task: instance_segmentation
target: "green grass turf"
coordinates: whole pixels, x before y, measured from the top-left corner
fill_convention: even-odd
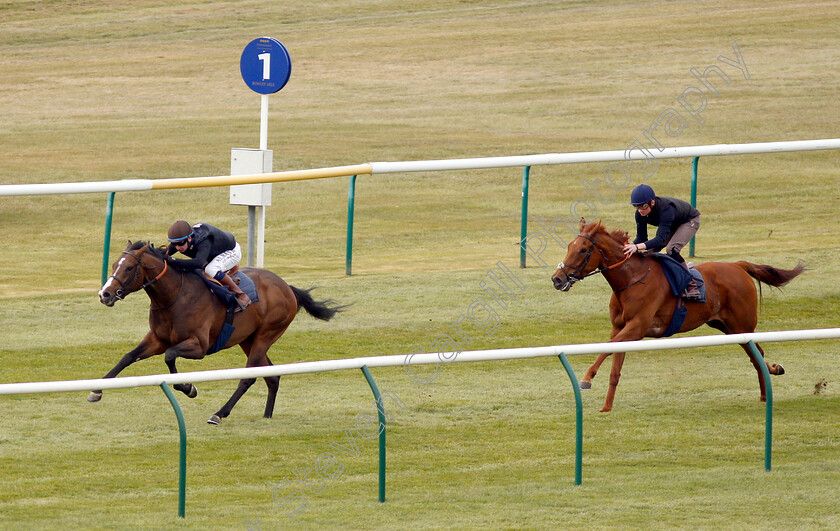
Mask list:
[[[701,115],[672,137],[658,133],[666,146],[836,138],[840,11],[834,1],[800,6],[782,2],[444,2],[384,0],[303,4],[252,2],[0,3],[0,184],[227,175],[231,148],[258,145],[259,98],[244,85],[238,71],[239,53],[253,37],[271,35],[287,45],[294,65],[289,85],[271,98],[269,142],[277,171],[367,162],[625,149],[697,81],[689,70],[718,64],[730,77]],[[773,379],[775,403],[773,471],[764,472],[764,414],[754,370],[739,347],[721,347],[628,355],[612,414],[599,414],[608,380],[606,366],[584,398],[583,485],[574,486],[574,401],[567,377],[556,359],[446,365],[433,383],[420,385],[399,368],[374,370],[379,386],[403,400],[388,428],[388,502],[377,502],[377,442],[356,436],[357,456],[335,450],[360,413],[372,411],[372,396],[360,373],[346,372],[283,377],[275,418],[261,419],[266,387],[258,382],[219,428],[204,422],[232,394],[234,382],[201,383],[196,400],[181,398],[189,437],[186,520],[176,519],[178,431],[171,408],[159,388],[107,391],[101,403],[88,404],[83,393],[3,397],[0,436],[0,529],[108,528],[123,529],[372,528],[621,528],[808,529],[840,526],[835,496],[840,462],[837,341],[765,344],[768,360],[783,363],[788,374]],[[320,286],[315,295],[355,304],[329,324],[300,315],[270,354],[275,363],[407,353],[432,344],[483,292],[480,284],[499,261],[513,270],[527,288],[499,314],[500,325],[492,334],[473,326],[470,349],[596,342],[608,338],[608,285],[596,276],[561,295],[548,278],[566,250],[552,243],[544,255],[547,266],[518,269],[521,168],[358,177],[353,276],[344,276],[347,177],[274,185],[266,236],[266,266],[298,287]],[[147,327],[148,300],[140,293],[109,309],[97,303],[106,195],[0,197],[0,324],[0,372],[3,383],[101,377],[139,341]],[[840,304],[837,152],[701,158],[698,206],[703,214],[695,261],[748,260],[787,268],[804,259],[810,270],[782,291],[765,289],[758,330],[835,327]],[[246,209],[229,205],[227,188],[116,194],[111,261],[130,238],[161,241],[174,218],[211,222],[245,237]],[[565,215],[607,164],[532,167],[528,227]],[[343,473],[307,492],[307,507],[293,520],[271,497],[279,483],[316,466],[319,454],[338,453]],[[689,197],[689,160],[664,160],[647,180],[662,195]],[[633,228],[625,190],[610,194],[601,182],[597,216],[609,227]],[[243,366],[242,352],[233,348],[200,361],[179,361],[181,372]],[[128,367],[125,376],[166,372],[162,358]],[[717,58],[733,56],[732,41],[738,42],[750,79]],[[580,376],[595,357],[570,358]],[[276,490],[280,498],[304,487],[297,483]]]

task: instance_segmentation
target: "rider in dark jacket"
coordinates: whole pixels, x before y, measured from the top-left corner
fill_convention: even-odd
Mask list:
[[[183,270],[203,269],[207,276],[216,279],[235,294],[240,310],[244,310],[252,301],[231,278],[228,272],[241,262],[241,249],[234,236],[230,233],[208,224],[201,223],[191,226],[187,221],[179,220],[172,225],[168,232],[169,245],[165,253],[170,256],[177,251],[191,258],[181,259],[168,258],[168,262],[174,267]]]
[[[693,238],[700,226],[700,212],[686,201],[674,198],[657,196],[649,185],[643,184],[636,187],[631,193],[631,204],[636,208],[635,219],[637,227],[637,234],[633,242],[625,245],[624,252],[629,255],[642,250],[658,251],[665,248],[667,254],[688,269],[688,267],[680,253],[681,249]],[[696,282],[692,279],[686,291],[686,298],[699,298],[700,294]],[[653,238],[648,239],[647,225],[658,226],[656,234]]]

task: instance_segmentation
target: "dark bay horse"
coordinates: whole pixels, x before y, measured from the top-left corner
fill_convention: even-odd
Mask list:
[[[622,247],[628,240],[628,233],[619,230],[608,231],[599,223],[581,224],[579,234],[569,245],[566,257],[552,276],[554,288],[567,292],[574,283],[591,274],[601,272],[613,290],[609,306],[612,328],[610,341],[631,341],[649,337],[661,337],[668,327],[678,301],[672,294],[659,260],[635,254],[626,259]],[[741,261],[732,263],[710,262],[696,266],[706,280],[706,303],[685,302],[687,314],[679,332],[686,332],[706,324],[727,334],[747,333],[754,332],[757,322],[758,294],[753,280],[776,287],[782,287],[805,270],[801,261],[794,269],[786,270]],[[611,411],[624,360],[626,353],[612,353],[613,358],[608,391],[602,413]],[[591,382],[604,360],[611,354],[600,354],[580,382],[582,390],[591,388]],[[761,401],[765,401],[765,383],[759,365],[750,357],[758,373]],[[783,366],[769,363],[765,362],[771,375],[784,375]],[[741,345],[749,356],[748,345]],[[763,358],[764,351],[756,345]]]
[[[130,240],[121,257],[113,264],[113,273],[99,292],[100,301],[109,307],[133,292],[144,289],[151,300],[149,318],[150,330],[136,348],[127,353],[104,378],[112,378],[134,362],[165,353],[165,361],[171,373],[176,373],[176,358],[202,359],[223,329],[227,308],[198,275],[168,267],[163,252],[148,243],[140,241],[132,244]],[[235,330],[224,348],[239,344],[247,356],[246,367],[273,365],[266,354],[272,345],[280,338],[302,307],[313,317],[327,321],[343,308],[328,305],[333,301],[314,301],[308,291],[295,288],[270,271],[243,267],[242,272],[254,281],[260,300],[235,314],[233,323]],[[215,425],[229,415],[233,407],[257,379],[242,379],[229,401],[207,421]],[[264,378],[268,388],[264,417],[272,417],[279,384],[279,376]],[[180,384],[173,387],[192,398],[198,394],[194,384]],[[102,390],[92,392],[87,399],[92,402],[100,401]]]

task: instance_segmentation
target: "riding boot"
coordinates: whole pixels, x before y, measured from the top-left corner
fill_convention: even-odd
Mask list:
[[[690,301],[694,300],[695,301],[701,299],[701,294],[696,282],[693,276],[691,280],[688,284],[683,295],[685,299]],[[681,263],[686,269],[690,271],[689,266],[684,262]]]
[[[237,312],[243,310],[249,306],[252,302],[248,295],[239,287],[229,275],[225,275],[220,282],[234,293],[238,304]]]

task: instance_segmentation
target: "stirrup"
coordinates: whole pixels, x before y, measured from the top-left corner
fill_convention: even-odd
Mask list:
[[[240,294],[236,294],[235,299],[236,299],[237,307],[234,312],[240,312],[245,310],[252,302],[246,293],[242,292],[241,294],[244,295],[248,302],[242,302],[240,299]]]
[[[702,298],[702,294],[699,288],[695,286],[694,290],[686,289],[680,297],[689,302],[694,302],[698,301]]]

